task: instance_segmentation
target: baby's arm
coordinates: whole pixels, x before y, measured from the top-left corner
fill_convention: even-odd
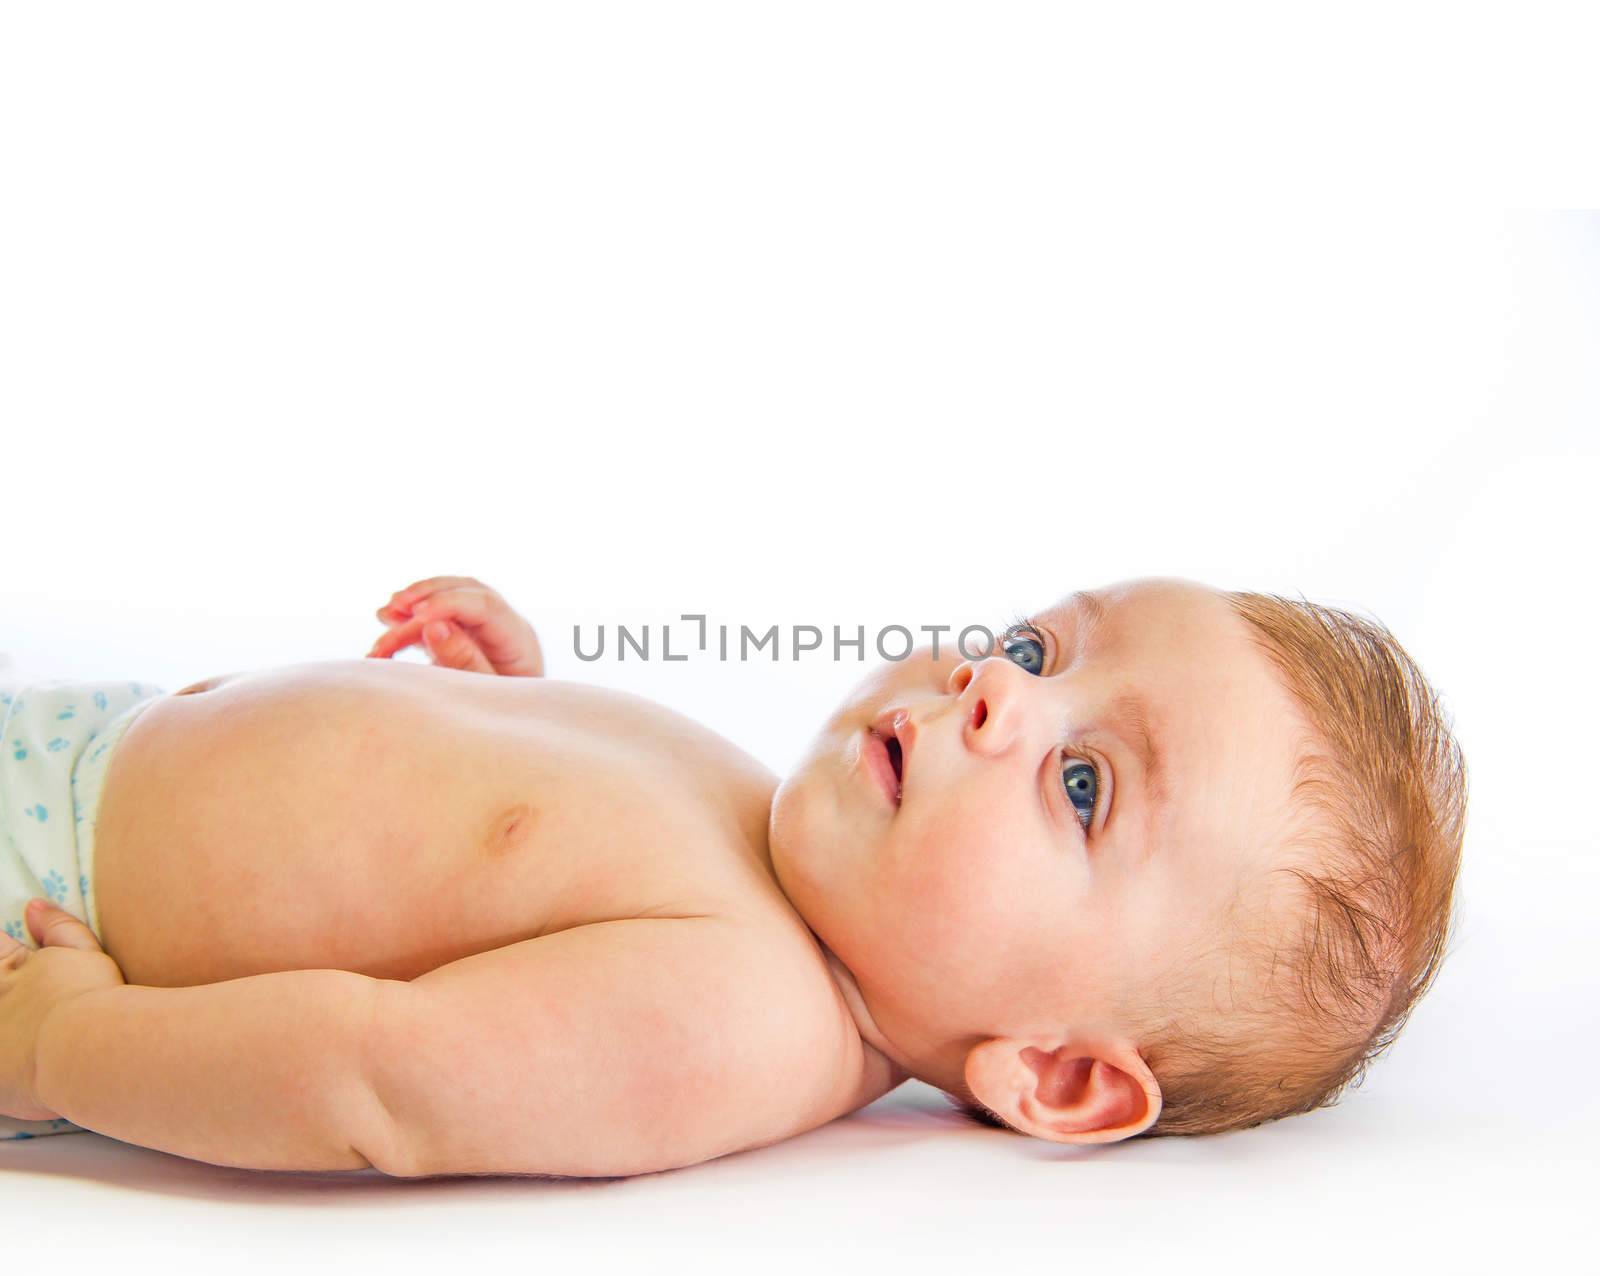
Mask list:
[[[843,1100],[859,1073],[860,1037],[842,1030],[832,983],[808,966],[773,958],[788,951],[759,928],[716,916],[622,918],[580,926],[462,958],[395,987],[394,1006],[381,1016],[373,1088],[394,1123],[403,1173],[414,1176],[498,1173],[612,1177],[663,1171],[776,1141],[821,1125],[849,1109]]]
[[[631,918],[582,926],[462,958],[406,983],[331,969],[278,972],[193,987],[122,986],[82,993],[50,1013],[39,1031],[34,1092],[41,1104],[76,1124],[121,1140],[214,1164],[268,1170],[376,1170],[402,1177],[493,1173],[612,1177],[676,1168],[799,1134],[849,1110],[840,1090],[861,1047],[843,1034],[823,982],[771,961],[770,941],[722,917]]]
[[[392,1126],[372,1090],[369,1046],[387,982],[347,971],[318,969],[278,972],[191,987],[118,986],[81,994],[52,1011],[39,1030],[35,1091],[41,1103],[73,1123],[127,1142],[218,1165],[273,1170],[393,1170]]]

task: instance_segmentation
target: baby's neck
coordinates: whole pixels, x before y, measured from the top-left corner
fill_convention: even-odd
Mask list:
[[[895,1088],[913,1075],[909,1060],[898,1051],[877,1025],[853,975],[819,937],[817,942],[825,958],[829,970],[850,1012],[862,1041],[866,1060],[864,1086],[882,1092]]]

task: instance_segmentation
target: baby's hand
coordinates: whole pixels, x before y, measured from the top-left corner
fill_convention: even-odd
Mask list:
[[[376,641],[367,656],[386,658],[421,641],[435,664],[461,670],[515,676],[539,677],[543,674],[542,652],[534,630],[497,592],[472,577],[437,577],[417,582],[400,591],[375,614],[391,628]]]
[[[125,984],[120,967],[101,947],[91,930],[74,916],[44,900],[31,903],[25,914],[29,931],[40,946],[36,951],[0,931],[0,1114],[23,1120],[47,1120],[60,1115],[41,1106],[35,1094],[37,1038],[47,1015],[58,1006],[82,993]]]

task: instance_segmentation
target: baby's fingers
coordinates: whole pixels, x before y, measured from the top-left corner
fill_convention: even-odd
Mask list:
[[[474,642],[457,626],[441,620],[424,623],[423,634],[425,643],[436,664],[459,670],[489,674],[497,672]]]
[[[420,642],[423,620],[410,620],[393,626],[377,638],[368,654],[369,657],[389,658],[398,652]]]
[[[415,603],[411,611],[412,617],[451,620],[470,630],[484,625],[494,612],[507,613],[510,609],[500,598],[481,586],[470,586],[441,590]]]
[[[379,635],[367,657],[389,658],[399,651],[420,643],[424,646],[435,664],[460,670],[493,674],[495,670],[479,648],[460,628],[447,621],[416,618]]]
[[[413,608],[420,602],[444,590],[466,586],[481,588],[487,588],[473,578],[458,576],[438,576],[416,582],[395,593],[386,605],[378,609],[377,617],[388,624],[397,619],[408,618]]]
[[[103,953],[103,948],[92,930],[78,918],[46,899],[34,898],[25,909],[25,921],[33,937],[40,947],[56,946]]]

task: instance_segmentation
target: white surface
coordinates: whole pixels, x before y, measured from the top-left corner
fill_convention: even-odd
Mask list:
[[[1074,1152],[965,1124],[919,1085],[801,1140],[669,1174],[600,1184],[473,1179],[424,1183],[234,1172],[78,1134],[0,1147],[0,1206],[10,1267],[95,1258],[166,1271],[174,1248],[272,1272],[373,1260],[409,1271],[555,1256],[606,1271],[670,1252],[709,1270],[799,1266],[976,1268],[989,1255],[1167,1270],[1386,1270],[1426,1258],[1476,1267],[1585,1249],[1600,1112],[1586,1073],[1600,1046],[1592,920],[1600,901],[1592,807],[1600,229],[1595,217],[1286,209],[1259,200],[1333,187],[1357,151],[1384,207],[1450,158],[1560,155],[1547,130],[1483,129],[1463,142],[1347,91],[1344,51],[1384,48],[1411,74],[1439,58],[1395,53],[1407,28],[1318,30],[1329,64],[1274,77],[1271,110],[1196,53],[1194,28],[1077,29],[1051,9],[1010,9],[990,27],[938,7],[551,7],[154,6],[7,10],[1,47],[0,416],[7,567],[0,582],[0,645],[32,676],[132,676],[174,687],[212,672],[363,653],[389,591],[425,574],[472,573],[497,585],[542,628],[552,673],[633,688],[703,719],[782,770],[861,667],[833,662],[580,664],[570,628],[709,612],[713,623],[859,625],[997,620],[1080,587],[1156,573],[1305,596],[1377,614],[1407,643],[1454,710],[1473,782],[1460,931],[1438,984],[1392,1052],[1340,1107],[1238,1135]],[[1296,114],[1281,99],[1306,74],[1366,130],[1355,144],[1320,106]],[[1530,35],[1559,59],[1587,47],[1541,19]],[[1252,46],[1222,21],[1216,49],[1252,68]],[[1567,89],[1558,66],[1524,100],[1554,104]],[[1495,49],[1515,35],[1461,27],[1450,38]]]

